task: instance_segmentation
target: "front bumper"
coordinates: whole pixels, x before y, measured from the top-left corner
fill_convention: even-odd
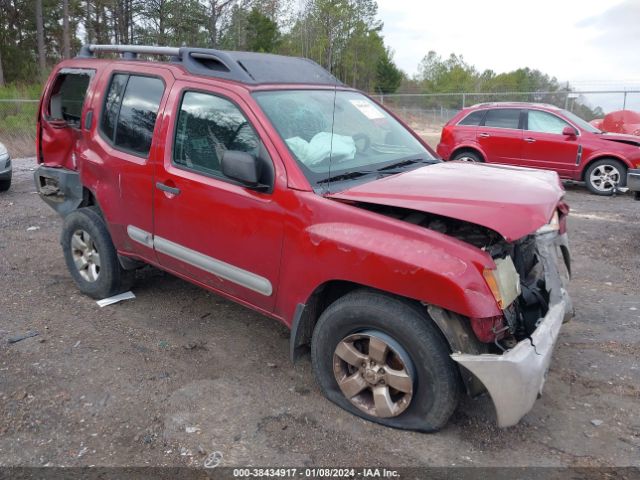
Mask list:
[[[640,200],[640,169],[629,169],[627,175],[627,186],[630,190],[634,192],[636,200]]]
[[[12,175],[12,169],[11,158],[7,156],[2,156],[4,157],[0,157],[0,180],[10,179]]]
[[[499,427],[515,426],[526,413],[530,411],[543,388],[554,347],[562,324],[573,316],[573,309],[570,297],[565,289],[568,278],[560,266],[562,260],[569,271],[568,258],[568,244],[566,234],[560,235],[554,232],[538,235],[536,242],[537,255],[541,261],[544,271],[545,283],[550,296],[549,309],[545,316],[538,321],[538,326],[532,335],[501,355],[495,354],[474,355],[461,353],[451,354],[452,359],[473,373],[484,386],[490,395],[495,407]]]

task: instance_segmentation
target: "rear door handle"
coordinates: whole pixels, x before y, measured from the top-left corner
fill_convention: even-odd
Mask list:
[[[490,134],[488,133],[479,133],[478,136],[482,138],[485,138],[490,137]]]
[[[156,182],[156,188],[169,193],[173,195],[179,195],[181,191],[179,188],[169,186],[164,184],[160,182]]]
[[[534,143],[536,140],[534,138],[528,137],[529,138],[525,138],[524,141],[528,143]]]

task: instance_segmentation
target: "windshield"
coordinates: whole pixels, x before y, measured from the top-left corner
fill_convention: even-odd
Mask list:
[[[436,160],[434,156],[403,126],[366,96],[356,92],[328,90],[288,90],[259,92],[253,95],[287,145],[292,154],[301,166],[308,180],[315,186],[334,179],[348,179],[350,174],[366,174],[398,164],[407,165]]]
[[[581,129],[593,133],[602,133],[600,130],[578,116],[571,112],[566,110],[562,110],[563,115],[571,121]]]

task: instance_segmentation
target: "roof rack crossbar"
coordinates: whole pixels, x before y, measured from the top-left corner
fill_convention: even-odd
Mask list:
[[[78,56],[81,57],[92,57],[94,53],[99,52],[123,53],[132,54],[163,55],[178,57],[181,49],[177,47],[167,47],[138,45],[111,45],[89,44],[83,46]]]

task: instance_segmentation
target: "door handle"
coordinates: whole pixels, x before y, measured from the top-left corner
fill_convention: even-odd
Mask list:
[[[179,188],[173,187],[166,185],[165,184],[160,182],[156,182],[156,187],[160,190],[164,191],[173,195],[179,195],[181,191]]]
[[[486,138],[491,136],[489,135],[491,134],[487,133],[482,132],[484,133],[479,133],[478,136],[482,138]]]
[[[525,138],[524,141],[528,143],[534,143],[536,140],[534,138],[528,137],[529,138]]]

